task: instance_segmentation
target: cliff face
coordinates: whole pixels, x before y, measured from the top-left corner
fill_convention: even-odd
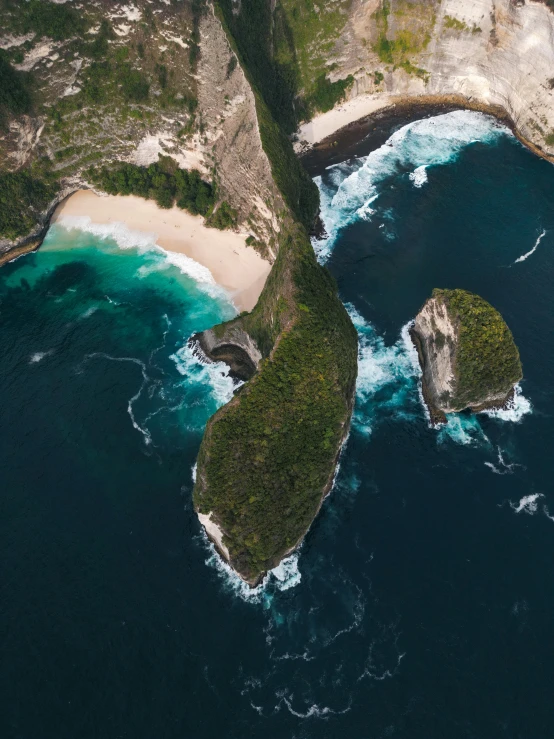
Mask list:
[[[346,101],[330,113],[325,113],[300,127],[300,140],[310,143],[320,140],[340,127],[398,101],[425,96],[440,98],[454,96],[462,102],[501,108],[511,117],[522,137],[546,155],[554,154],[554,15],[545,4],[522,0],[353,0],[337,26],[338,35],[331,52],[326,54],[330,80],[345,79],[351,74],[354,80],[346,93]]]
[[[219,21],[214,16],[213,7],[202,1],[171,3],[161,0],[138,0],[132,3],[114,0],[83,1],[64,4],[46,3],[56,22],[23,10],[21,4],[6,1],[0,5],[0,68],[25,95],[25,105],[0,106],[0,177],[8,172],[28,175],[29,180],[14,182],[0,181],[0,195],[9,190],[8,200],[14,204],[14,219],[0,218],[0,255],[27,244],[28,249],[38,246],[54,206],[74,190],[91,186],[86,174],[87,168],[123,161],[145,166],[157,161],[159,155],[171,156],[184,169],[198,169],[207,180],[216,179],[219,203],[225,201],[237,212],[237,227],[251,235],[253,245],[268,260],[274,260],[279,227],[276,215],[284,206],[260,140],[254,96]]]
[[[426,399],[430,407],[438,409],[445,413],[452,412],[456,409],[450,407],[450,399],[454,396],[455,384],[454,364],[456,351],[457,337],[457,331],[451,320],[444,302],[433,298],[427,301],[417,316],[413,329],[413,333],[419,352],[422,368]]]
[[[422,382],[424,398],[435,421],[444,420],[444,414],[460,411],[469,408],[476,411],[491,407],[503,407],[512,395],[514,386],[522,377],[521,363],[512,335],[499,313],[481,298],[461,290],[435,290],[416,317],[412,332],[412,337],[417,347],[423,374]]]

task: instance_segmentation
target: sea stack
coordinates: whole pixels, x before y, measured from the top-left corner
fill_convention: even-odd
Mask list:
[[[464,290],[451,290],[435,289],[416,317],[411,333],[412,338],[417,348],[423,374],[422,385],[424,399],[429,409],[432,421],[436,423],[446,421],[445,414],[469,409],[475,412],[487,409],[504,407],[513,396],[515,385],[523,378],[519,353],[510,330],[498,311],[482,298]]]

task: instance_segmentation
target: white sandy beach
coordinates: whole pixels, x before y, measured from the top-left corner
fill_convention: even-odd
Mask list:
[[[392,104],[392,99],[382,95],[376,96],[365,94],[354,98],[325,113],[316,116],[310,121],[300,126],[299,135],[301,140],[313,145],[321,141],[345,126],[373,113],[382,108]]]
[[[160,209],[155,202],[132,196],[99,196],[90,191],[83,190],[75,193],[60,204],[51,221],[65,225],[76,225],[76,219],[91,219],[83,222],[98,225],[121,225],[131,231],[151,235],[156,244],[167,251],[185,255],[209,270],[214,280],[228,291],[239,311],[252,309],[255,305],[271,269],[271,264],[260,257],[256,250],[245,245],[246,235],[204,227],[202,217],[192,215],[175,207],[169,210]]]

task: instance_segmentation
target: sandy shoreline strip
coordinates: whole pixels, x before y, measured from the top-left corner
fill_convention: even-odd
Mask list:
[[[301,125],[298,132],[300,140],[313,145],[318,143],[342,128],[383,108],[389,106],[394,102],[392,98],[384,97],[383,95],[375,96],[363,94],[340,104],[335,108],[325,113],[317,115],[310,121]]]
[[[132,196],[99,196],[91,191],[81,190],[68,197],[57,209],[51,223],[59,222],[62,226],[66,218],[89,218],[92,225],[123,224],[127,229],[155,235],[155,243],[167,251],[183,254],[209,269],[215,281],[227,290],[239,311],[252,309],[255,305],[271,269],[271,264],[260,257],[256,251],[245,244],[246,236],[230,231],[221,231],[204,226],[202,217],[192,215],[175,207],[166,210],[158,207],[155,202]]]

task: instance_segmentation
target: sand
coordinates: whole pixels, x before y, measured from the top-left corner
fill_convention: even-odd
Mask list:
[[[336,108],[315,117],[310,121],[300,126],[299,133],[299,139],[311,144],[316,144],[340,129],[391,104],[392,100],[382,96],[360,95],[347,102],[343,103]]]
[[[255,305],[271,269],[271,264],[262,258],[253,248],[246,246],[246,235],[228,231],[222,231],[204,226],[204,218],[190,214],[175,207],[168,210],[159,208],[154,202],[133,196],[100,196],[90,191],[83,190],[75,193],[65,200],[57,209],[51,221],[64,225],[75,224],[74,218],[89,219],[85,223],[117,226],[121,224],[130,231],[150,235],[153,242],[167,251],[185,255],[209,270],[215,281],[229,292],[231,298],[239,311],[251,310]]]
[[[198,517],[201,523],[204,527],[208,535],[216,544],[220,551],[220,552],[224,554],[226,559],[230,559],[229,551],[223,542],[223,533],[216,523],[211,520],[212,512],[206,514],[198,513]]]

